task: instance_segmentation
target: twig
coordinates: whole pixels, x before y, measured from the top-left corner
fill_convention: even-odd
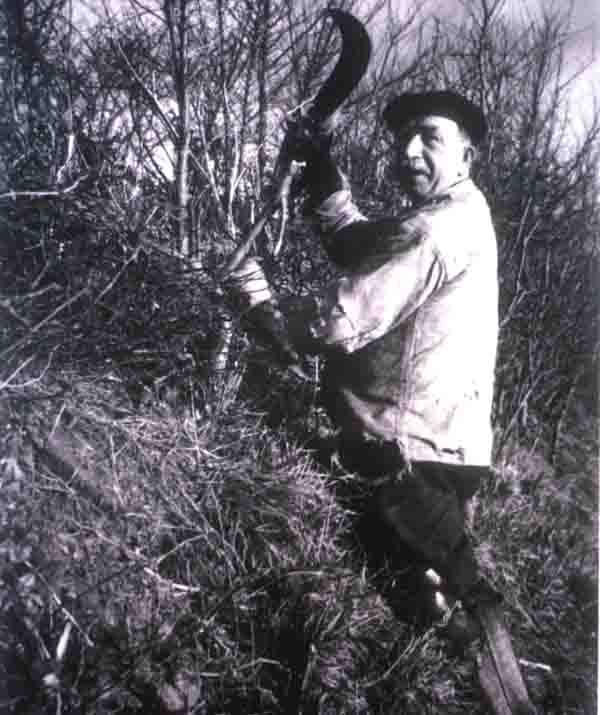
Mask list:
[[[60,290],[60,286],[56,283],[51,283],[39,289],[35,289],[27,293],[22,294],[14,297],[21,301],[28,300],[32,300],[52,291]]]
[[[387,669],[379,676],[373,680],[362,683],[362,687],[367,689],[372,687],[388,678],[400,663],[413,653],[419,641],[417,638],[412,638],[407,646]]]
[[[205,538],[204,535],[201,535],[192,537],[181,542],[167,552],[163,554],[155,560],[155,565],[158,566],[164,561],[176,553],[180,550],[188,545],[197,541]]]
[[[519,664],[526,668],[540,670],[546,673],[550,674],[554,673],[552,667],[546,664],[537,662],[533,662],[522,658],[519,659]]]
[[[24,337],[0,353],[0,358],[17,349],[27,342],[28,339],[37,331],[58,314],[64,310],[84,295],[89,292],[89,288],[87,286],[59,306],[47,316],[38,323],[32,328],[28,332]]]
[[[35,355],[32,355],[23,362],[4,382],[0,384],[0,389],[3,389],[10,385],[10,382],[35,358]]]
[[[12,389],[23,389],[35,384],[41,382],[48,371],[57,348],[54,348],[50,353],[46,365],[38,376],[25,381],[24,383],[10,385],[11,380],[31,362],[36,356],[34,355],[27,359],[4,383],[0,383],[0,390],[9,387]]]
[[[290,176],[289,171],[285,171],[282,176],[273,198],[268,202],[254,225],[230,257],[223,272],[223,276],[226,277],[233,271],[237,269],[248,254],[253,246],[256,239],[264,228],[266,223],[271,216],[277,209],[281,201],[281,194],[285,189],[289,182]]]
[[[13,318],[19,322],[23,327],[30,328],[30,322],[24,318],[17,313],[15,309],[12,305],[8,300],[0,300],[0,308],[9,314]]]
[[[289,215],[289,198],[291,186],[293,178],[293,173],[291,172],[285,176],[280,192],[280,225],[277,239],[273,249],[273,257],[277,258],[283,245],[284,236],[288,221]]]
[[[189,586],[166,579],[159,574],[148,567],[144,567],[143,571],[161,583],[168,586],[175,591],[191,594],[199,593],[205,591],[205,587],[199,587]]]
[[[25,565],[35,573],[51,595],[56,604],[57,604],[65,616],[77,629],[80,632],[88,646],[93,647],[94,643],[93,642],[85,631],[79,624],[73,615],[67,609],[59,596],[42,574],[33,564],[28,561],[24,561]]]
[[[16,191],[12,190],[2,194],[0,194],[0,200],[13,200],[22,199],[33,200],[43,198],[58,198],[75,190],[80,183],[88,176],[84,175],[77,179],[74,183],[64,189],[54,190],[30,191]]]
[[[97,305],[102,299],[114,286],[123,275],[130,265],[132,263],[138,259],[140,249],[139,245],[131,256],[130,256],[117,273],[94,300],[94,305]]]

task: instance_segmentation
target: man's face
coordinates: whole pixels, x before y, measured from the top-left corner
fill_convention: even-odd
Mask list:
[[[469,175],[473,152],[456,122],[443,116],[429,115],[412,121],[394,134],[395,168],[397,178],[401,186],[415,202],[419,202],[436,196],[444,192],[453,184]]]

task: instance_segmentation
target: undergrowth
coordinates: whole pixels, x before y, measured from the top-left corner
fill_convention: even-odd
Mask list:
[[[397,618],[379,585],[394,573],[372,574],[354,536],[358,516],[340,496],[353,477],[318,460],[305,438],[316,424],[281,424],[286,393],[304,404],[312,418],[317,412],[308,389],[272,383],[258,413],[256,395],[246,400],[240,372],[227,374],[203,399],[180,406],[155,399],[136,407],[113,373],[76,374],[62,371],[59,381],[50,376],[3,392],[0,419],[10,428],[2,435],[0,541],[3,562],[0,585],[1,711],[7,713],[146,713],[355,715],[487,713],[471,661],[451,651],[435,627],[423,628]],[[500,461],[493,482],[484,486],[477,500],[474,526],[483,568],[503,594],[517,654],[531,663],[523,668],[540,711],[551,715],[595,713],[596,606],[595,475],[590,464],[560,467],[513,446]]]

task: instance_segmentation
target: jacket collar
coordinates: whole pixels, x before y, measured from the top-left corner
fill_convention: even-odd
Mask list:
[[[465,196],[472,193],[477,190],[475,185],[469,176],[454,183],[443,192],[412,206],[412,209],[417,210],[436,206],[449,200]]]

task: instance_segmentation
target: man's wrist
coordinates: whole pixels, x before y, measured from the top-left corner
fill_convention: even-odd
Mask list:
[[[251,309],[261,304],[274,301],[274,296],[261,265],[257,259],[253,258],[249,258],[242,262],[242,264],[230,274],[229,281],[235,291],[242,299],[248,309]]]

